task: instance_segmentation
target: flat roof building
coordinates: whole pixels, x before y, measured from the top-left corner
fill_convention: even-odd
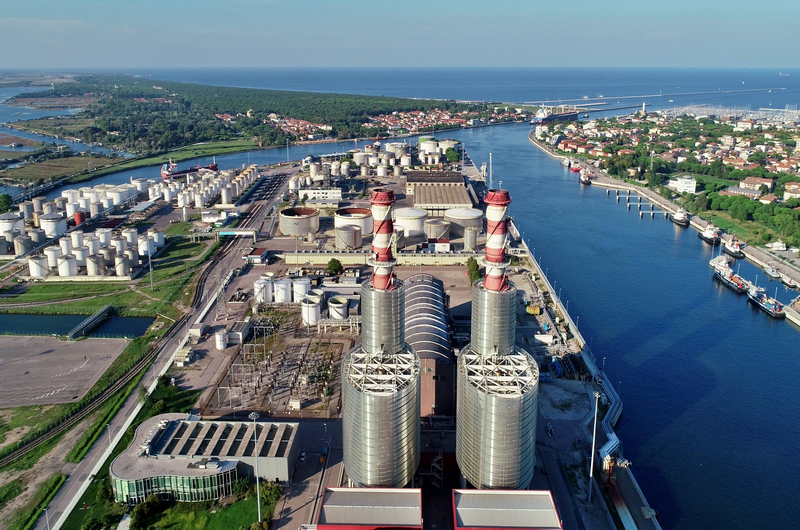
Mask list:
[[[385,488],[329,488],[325,491],[321,501],[316,524],[318,530],[371,530],[396,528],[401,529],[422,529],[422,512],[421,489]]]
[[[465,209],[472,208],[473,204],[468,191],[463,185],[459,186],[451,186],[420,185],[414,187],[414,207],[428,211],[429,217],[442,217],[447,209]]]
[[[120,503],[137,504],[144,501],[148,495],[154,494],[162,499],[193,502],[211,500],[232,494],[232,485],[239,476],[253,477],[256,457],[262,480],[289,481],[299,450],[297,438],[298,424],[224,420],[202,421],[196,416],[171,412],[147,419],[137,428],[133,441],[111,464],[110,472],[115,500]],[[258,448],[254,435],[257,429]]]
[[[453,490],[454,530],[561,530],[563,526],[550,491],[516,490]]]

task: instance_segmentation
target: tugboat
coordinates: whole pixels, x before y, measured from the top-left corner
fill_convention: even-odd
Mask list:
[[[591,180],[589,175],[587,171],[586,170],[582,170],[579,176],[579,180],[580,184],[585,185],[591,185]]]
[[[764,270],[767,276],[768,276],[773,279],[780,279],[780,273],[776,268],[769,266],[771,267],[766,267]]]
[[[785,318],[786,314],[782,304],[775,299],[768,296],[763,288],[755,287],[748,291],[748,297],[749,301],[757,305],[761,309],[773,318]]]
[[[798,287],[797,281],[796,283],[791,277],[784,273],[779,273],[780,278],[782,283],[788,287],[794,289]]]
[[[735,274],[731,268],[725,263],[721,263],[714,266],[714,276],[725,285],[738,293],[742,293],[747,292],[748,288],[743,278],[737,274]]]
[[[719,235],[718,230],[713,224],[708,224],[706,228],[702,232],[698,233],[698,237],[699,237],[704,241],[712,245],[712,246],[716,246],[720,244],[721,239]]]
[[[745,255],[742,250],[742,246],[740,242],[733,236],[730,241],[726,241],[723,246],[723,251],[727,254],[737,259],[744,259]]]
[[[671,221],[676,224],[680,226],[688,226],[690,223],[689,215],[687,211],[683,208],[679,208],[676,212],[670,216]]]
[[[571,171],[575,173],[579,173],[581,170],[581,169],[578,165],[573,162],[570,168]]]

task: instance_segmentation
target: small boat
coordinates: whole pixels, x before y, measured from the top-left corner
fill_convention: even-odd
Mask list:
[[[779,240],[778,241],[771,243],[765,245],[767,248],[773,251],[783,251],[787,250],[786,244]]]
[[[773,318],[784,318],[786,315],[782,304],[775,299],[768,296],[763,288],[758,287],[754,287],[748,291],[748,300],[756,305]]]
[[[561,161],[561,165],[565,167],[570,167],[571,162],[570,159],[566,158],[563,158]]]
[[[670,216],[671,221],[676,224],[680,226],[688,226],[690,222],[689,215],[687,211],[683,208],[679,208],[675,213]]]
[[[738,293],[742,293],[747,292],[748,288],[747,284],[743,278],[737,274],[726,264],[719,264],[714,267],[714,274],[717,279],[725,285]]]
[[[588,171],[584,170],[580,172],[579,179],[579,183],[583,185],[591,185],[591,179],[589,174]]]
[[[792,279],[791,277],[784,273],[779,273],[779,277],[780,277],[782,283],[788,287],[794,289],[798,287],[798,286],[797,282]]]
[[[721,239],[719,235],[717,227],[712,224],[708,224],[706,228],[702,232],[698,233],[698,237],[699,237],[704,241],[712,245],[712,246],[716,246],[720,244]]]
[[[579,173],[581,170],[581,169],[578,165],[573,163],[573,165],[571,165],[570,170],[575,173]]]
[[[780,279],[780,273],[776,268],[772,267],[766,267],[764,270],[767,276],[774,279]]]
[[[726,241],[723,246],[723,251],[727,254],[735,258],[740,259],[744,259],[745,255],[742,250],[742,246],[740,242],[733,236],[730,241]]]

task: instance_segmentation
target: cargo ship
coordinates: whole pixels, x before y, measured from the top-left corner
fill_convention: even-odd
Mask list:
[[[718,246],[721,240],[719,235],[718,230],[713,224],[708,224],[706,228],[702,232],[698,233],[698,237],[699,237],[704,241],[714,246]]]
[[[184,170],[177,170],[177,164],[170,160],[169,162],[164,164],[161,168],[161,177],[163,181],[166,181],[178,178],[204,170],[217,171],[218,165],[215,161],[211,164],[204,166],[199,166],[199,165],[188,168]]]
[[[740,259],[744,259],[745,255],[742,250],[742,246],[740,242],[733,236],[730,241],[726,241],[723,246],[723,251],[727,254],[735,258]]]
[[[553,113],[544,108],[540,108],[531,120],[531,125],[541,125],[561,121],[573,121],[578,120],[579,116],[578,111],[570,111]]]
[[[676,212],[670,216],[671,221],[676,224],[680,226],[688,226],[690,222],[689,215],[687,211],[683,208],[679,208]]]
[[[775,299],[768,296],[763,288],[755,287],[748,291],[748,300],[756,305],[770,316],[774,318],[784,318],[786,315],[783,305]]]
[[[717,279],[726,286],[738,293],[743,293],[748,291],[748,286],[744,279],[733,271],[727,264],[722,263],[714,266],[714,274]]]

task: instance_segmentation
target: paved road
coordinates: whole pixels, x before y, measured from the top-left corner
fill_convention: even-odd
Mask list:
[[[135,391],[128,398],[121,409],[111,421],[107,430],[97,441],[79,464],[66,463],[62,471],[68,475],[68,479],[48,506],[49,526],[44,516],[40,517],[33,530],[57,530],[63,524],[65,511],[79,494],[82,486],[98,463],[107,458],[109,447],[121,433],[127,421],[137,412],[138,396]],[[171,333],[150,369],[146,373],[142,382],[145,386],[150,387],[158,376],[171,362],[171,357],[186,336],[190,326],[196,321],[197,316],[214,297],[220,280],[215,273],[219,270],[229,271],[242,264],[242,252],[251,246],[252,239],[241,237],[227,242],[221,251],[223,258],[215,264],[202,286],[202,294],[199,301],[182,324]],[[261,194],[259,189],[250,200],[253,204],[248,217],[239,225],[244,228],[257,228],[261,226],[264,216],[280,198],[287,185],[290,172],[295,173],[299,170],[282,168],[287,175],[278,186],[274,186],[272,193]],[[281,170],[271,170],[264,174],[277,175]]]

